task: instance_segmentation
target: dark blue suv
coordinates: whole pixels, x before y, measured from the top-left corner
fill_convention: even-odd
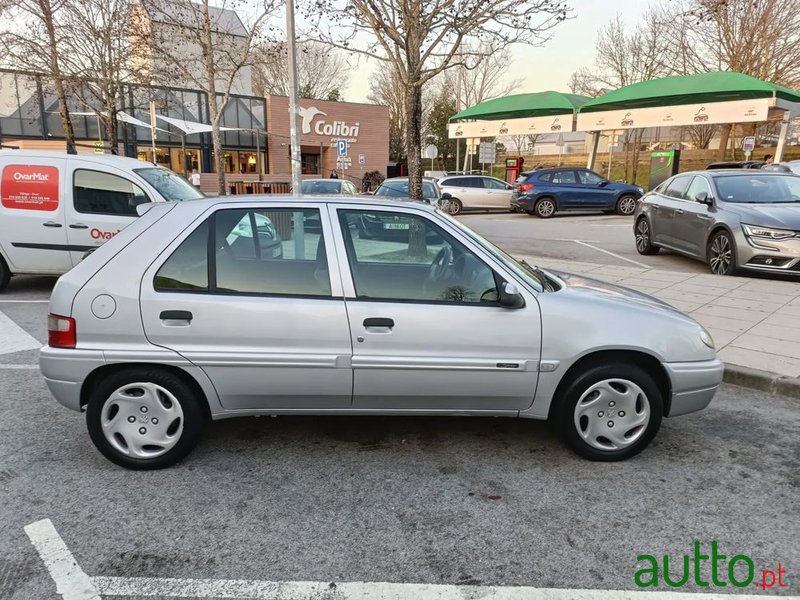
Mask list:
[[[523,211],[541,218],[549,218],[559,211],[576,210],[597,210],[607,212],[615,212],[622,215],[633,215],[637,200],[645,193],[641,187],[624,183],[610,182],[591,170],[582,168],[550,168],[531,172],[523,179],[517,182],[511,204],[512,210]]]

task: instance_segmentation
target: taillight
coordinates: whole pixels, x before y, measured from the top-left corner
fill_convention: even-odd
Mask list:
[[[526,192],[534,188],[534,184],[528,183],[524,183],[519,186],[519,191],[522,192]]]
[[[75,319],[52,314],[48,314],[48,345],[57,348],[76,348],[76,324]]]

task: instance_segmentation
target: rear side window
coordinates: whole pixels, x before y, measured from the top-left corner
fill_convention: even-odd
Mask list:
[[[552,182],[553,174],[554,173],[545,173],[541,175],[540,175],[538,179],[540,181],[549,183]]]
[[[157,291],[202,291],[220,294],[313,296],[324,297],[332,296],[326,251],[322,234],[319,209],[227,209],[218,211],[186,238],[161,267],[155,276],[154,286]]]
[[[688,176],[678,176],[670,182],[665,193],[668,196],[678,199],[685,199],[687,189],[692,178]]]
[[[141,188],[127,179],[112,174],[89,170],[75,170],[73,184],[73,195],[74,205],[77,212],[87,214],[99,214],[129,216],[137,216],[136,207],[141,204],[151,201]]]
[[[462,187],[466,185],[465,183],[466,178],[453,178],[445,180],[440,184],[443,186]]]

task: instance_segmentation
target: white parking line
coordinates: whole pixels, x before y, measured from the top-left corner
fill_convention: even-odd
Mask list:
[[[30,335],[2,312],[0,312],[0,354],[5,354],[40,348],[42,344]]]
[[[571,240],[576,243],[593,249],[598,251],[615,257],[619,259],[633,264],[642,268],[649,269],[654,268],[650,266],[633,260],[612,252],[599,247],[593,245],[584,241],[578,240]]]
[[[90,578],[80,569],[73,556],[49,519],[44,519],[28,525],[24,529],[44,563],[56,585],[56,592],[62,596],[63,600],[102,600]]]
[[[769,596],[761,595],[694,594],[682,592],[538,588],[525,586],[509,587],[373,582],[344,582],[274,581],[128,577],[89,577],[82,571],[48,518],[25,527],[26,532],[39,553],[64,600],[101,600],[101,596],[120,596],[172,598],[184,597],[271,600],[356,600],[641,600],[676,600],[695,596],[703,600],[759,600]],[[789,600],[800,600],[798,596],[791,596]]]
[[[0,303],[47,303],[50,301],[46,299],[1,299]]]
[[[4,369],[9,370],[37,370],[40,366],[33,364],[22,364],[4,363],[0,363],[0,370]]]

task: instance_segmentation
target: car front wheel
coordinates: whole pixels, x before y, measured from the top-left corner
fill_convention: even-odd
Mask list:
[[[635,237],[637,252],[642,255],[653,255],[658,254],[660,248],[652,244],[651,234],[650,232],[649,223],[645,217],[641,217],[636,224]]]
[[[550,198],[542,198],[537,201],[534,207],[534,212],[538,217],[543,218],[549,218],[553,216],[556,211],[556,206],[554,201]]]
[[[650,375],[638,366],[624,363],[614,363],[593,366],[577,376],[568,386],[559,401],[558,410],[559,427],[565,440],[581,456],[598,461],[617,461],[629,458],[639,453],[652,441],[659,429],[663,414],[663,400],[660,390]]]
[[[631,195],[624,195],[617,200],[616,207],[616,212],[621,215],[628,216],[632,215],[635,211],[636,207],[636,198]]]
[[[723,230],[713,235],[708,245],[707,253],[709,266],[712,273],[719,275],[732,275],[736,272],[735,251],[734,243],[729,233]]]
[[[200,402],[192,388],[174,374],[157,369],[131,368],[116,372],[102,380],[91,390],[86,413],[87,428],[94,444],[105,457],[119,466],[136,470],[148,470],[169,467],[184,458],[199,441],[206,418]]]
[[[11,272],[2,256],[0,256],[0,292],[4,290],[8,285],[10,281],[11,276]]]

